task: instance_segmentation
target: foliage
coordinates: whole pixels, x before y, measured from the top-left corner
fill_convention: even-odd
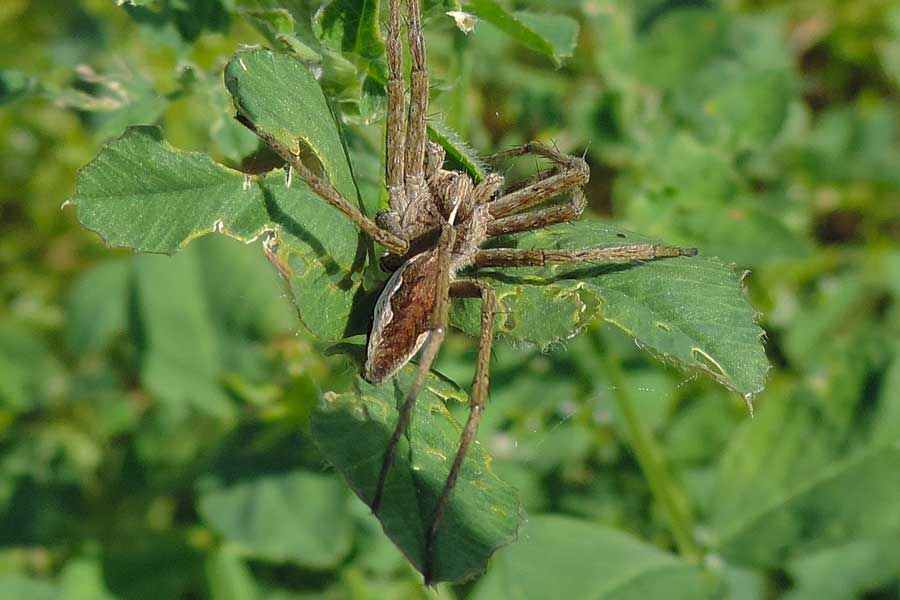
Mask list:
[[[372,246],[276,162],[232,117],[235,110],[291,143],[299,138],[333,182],[371,214],[382,204],[383,45],[376,1],[210,0],[132,2],[13,0],[0,9],[0,46],[12,60],[0,74],[0,216],[4,243],[0,246],[0,596],[22,598],[464,598],[551,597],[818,598],[897,597],[900,576],[897,468],[900,384],[900,204],[897,53],[900,13],[883,2],[827,3],[559,2],[548,16],[545,2],[426,1],[434,113],[431,134],[476,176],[483,167],[450,128],[484,154],[537,137],[586,154],[594,173],[588,192],[594,214],[617,217],[615,227],[595,220],[515,238],[519,246],[605,245],[637,234],[702,248],[703,255],[626,269],[490,271],[502,303],[489,404],[450,534],[446,579],[462,580],[515,531],[520,501],[529,517],[514,543],[498,551],[482,578],[425,591],[415,573],[420,528],[444,465],[437,454],[452,452],[473,363],[474,344],[463,334],[451,336],[417,415],[384,526],[404,557],[329,465],[337,467],[364,496],[373,474],[356,468],[362,455],[375,455],[394,407],[396,388],[366,386],[348,359],[365,328],[380,279]],[[759,392],[767,370],[742,282],[768,333],[769,381],[751,420],[740,394]],[[77,224],[75,215],[111,244],[176,256],[129,255],[107,250]],[[471,332],[477,303],[455,305],[454,324]],[[465,35],[446,11],[476,15],[475,30]],[[287,288],[259,249],[264,239],[275,263],[292,274]],[[512,178],[533,172],[533,163],[506,166]],[[263,43],[279,53],[240,48]],[[76,210],[57,210],[70,195]]]

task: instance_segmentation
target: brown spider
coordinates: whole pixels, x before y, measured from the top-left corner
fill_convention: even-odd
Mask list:
[[[390,0],[387,41],[388,103],[386,134],[386,185],[391,209],[379,212],[374,222],[349,202],[327,181],[314,173],[291,151],[238,114],[238,119],[260,136],[323,198],[389,251],[381,265],[392,273],[377,302],[368,343],[364,377],[375,384],[393,375],[421,350],[415,379],[399,412],[398,420],[387,446],[371,508],[377,514],[395,449],[407,426],[418,393],[445,337],[451,296],[481,298],[481,335],[471,395],[471,407],[452,466],[436,505],[426,539],[425,578],[429,583],[434,541],[468,449],[474,439],[488,396],[489,363],[496,310],[495,292],[487,282],[458,276],[465,267],[524,266],[636,260],[695,255],[698,250],[646,244],[593,249],[548,249],[480,248],[491,237],[530,230],[577,219],[586,205],[582,188],[589,179],[589,169],[584,160],[536,142],[491,156],[490,164],[532,152],[553,162],[556,166],[504,190],[504,177],[493,172],[476,184],[465,172],[444,170],[444,148],[427,140],[426,113],[430,96],[419,0],[407,0],[409,48],[412,62],[408,112],[403,67],[400,0]],[[570,194],[569,202],[528,211],[563,194]]]

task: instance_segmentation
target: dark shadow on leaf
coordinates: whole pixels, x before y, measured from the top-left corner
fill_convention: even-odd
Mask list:
[[[630,270],[645,265],[640,261],[631,261],[633,262],[600,265],[586,266],[582,268],[577,268],[560,273],[551,279],[552,282],[571,280],[588,280],[606,275]]]
[[[188,8],[175,7],[174,3],[167,2],[162,4],[160,11],[140,6],[132,6],[126,3],[123,7],[133,20],[145,27],[162,32],[173,26],[183,40],[189,42],[195,40],[206,31],[214,31],[223,32],[228,30],[231,22],[230,12],[223,6],[221,0],[194,0]]]
[[[327,356],[341,355],[346,357],[352,362],[358,373],[362,371],[366,356],[366,345],[347,341],[343,341],[332,345],[325,349],[324,354]]]
[[[508,267],[504,270],[495,269],[487,270],[476,270],[465,274],[470,278],[485,280],[491,280],[513,285],[547,286],[561,281],[580,280],[587,280],[618,272],[629,270],[642,265],[644,263],[637,261],[626,263],[605,264],[597,265],[589,265],[582,267],[563,267],[560,272],[550,276],[533,273],[534,267],[524,267],[533,271],[516,275],[516,267]]]
[[[371,328],[375,304],[381,292],[383,286],[379,286],[373,289],[366,289],[365,285],[359,285],[355,292],[351,304],[350,311],[344,332],[344,337],[350,337],[363,334],[368,334]],[[368,245],[361,235],[360,242],[352,269],[353,272],[358,272],[364,267]]]
[[[271,221],[285,229],[289,233],[311,247],[320,263],[329,276],[334,276],[342,273],[342,270],[336,262],[327,252],[325,248],[318,238],[295,219],[286,213],[278,204],[273,193],[266,184],[262,182],[261,187],[263,193],[264,205]],[[341,281],[336,284],[340,289],[347,289],[353,284],[348,275]]]

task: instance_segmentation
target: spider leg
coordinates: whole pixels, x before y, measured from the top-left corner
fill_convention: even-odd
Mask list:
[[[547,145],[535,142],[493,155],[488,160],[493,163],[529,153],[537,154],[557,163],[558,168],[543,172],[528,185],[514,189],[493,201],[490,205],[490,215],[495,218],[504,217],[544,202],[564,192],[584,185],[588,181],[590,174],[589,167],[583,159],[565,154]]]
[[[396,448],[407,427],[418,394],[443,342],[449,319],[450,262],[452,249],[455,241],[455,230],[448,226],[443,228],[438,244],[438,270],[436,286],[435,302],[431,312],[428,337],[421,351],[414,380],[400,409],[397,422],[386,448],[379,477],[371,506],[373,513],[377,513],[384,495],[384,488]]]
[[[540,171],[529,177],[513,183],[504,190],[505,194],[509,194],[534,184],[535,183],[548,178],[560,172],[559,167],[554,167]]]
[[[554,224],[576,220],[584,210],[586,203],[585,195],[582,189],[578,188],[571,192],[571,201],[567,204],[550,207],[543,209],[517,214],[489,221],[487,228],[487,236],[492,237],[542,228]]]
[[[267,133],[258,129],[254,124],[239,113],[236,117],[239,122],[252,131],[261,139],[293,169],[309,186],[312,190],[327,203],[341,212],[351,220],[357,227],[394,254],[405,254],[409,247],[409,242],[380,227],[350,202],[327,180],[318,176],[301,161],[298,155],[285,146],[275,138]]]
[[[503,185],[504,181],[504,177],[497,173],[489,173],[484,179],[476,184],[473,191],[472,198],[474,205],[484,204],[493,201],[495,194],[499,192]]]
[[[386,131],[386,186],[389,192],[391,208],[398,213],[404,212],[407,204],[407,197],[404,183],[405,179],[406,130],[405,117],[405,85],[403,73],[403,52],[401,38],[400,0],[390,0],[386,50],[388,70],[387,92],[388,100]]]
[[[634,244],[602,248],[562,249],[516,249],[504,248],[479,250],[476,254],[474,264],[479,267],[498,266],[543,266],[555,264],[575,264],[587,262],[619,262],[633,260],[647,260],[661,258],[683,256],[696,256],[699,251],[695,248],[687,248],[650,244]]]
[[[412,186],[425,186],[424,170],[427,135],[426,119],[429,97],[429,81],[426,60],[426,51],[421,19],[420,0],[407,0],[409,45],[412,64],[410,80],[410,101],[407,130],[405,165],[406,175]]]
[[[496,296],[493,289],[485,283],[474,280],[453,282],[450,292],[455,297],[480,297],[482,302],[481,317],[481,334],[475,373],[472,386],[470,414],[462,432],[459,446],[446,481],[437,502],[427,534],[426,543],[425,583],[430,586],[430,578],[434,562],[434,546],[444,513],[456,483],[467,452],[475,437],[488,398],[489,376],[489,368],[493,336],[494,321],[496,313]]]

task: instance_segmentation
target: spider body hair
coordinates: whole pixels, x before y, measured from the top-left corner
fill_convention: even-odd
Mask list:
[[[392,376],[420,350],[431,329],[430,319],[436,299],[438,268],[438,244],[442,228],[452,228],[454,240],[450,254],[449,279],[451,286],[457,279],[457,273],[475,263],[476,251],[488,239],[489,203],[503,186],[503,177],[493,173],[477,184],[465,173],[443,169],[444,149],[430,141],[427,147],[426,175],[423,185],[415,184],[407,186],[406,196],[411,201],[399,212],[395,210],[381,211],[375,220],[380,225],[389,224],[395,235],[409,242],[409,251],[403,256],[387,254],[382,261],[382,267],[392,273],[376,304],[368,343],[364,375],[371,383],[377,383]]]

